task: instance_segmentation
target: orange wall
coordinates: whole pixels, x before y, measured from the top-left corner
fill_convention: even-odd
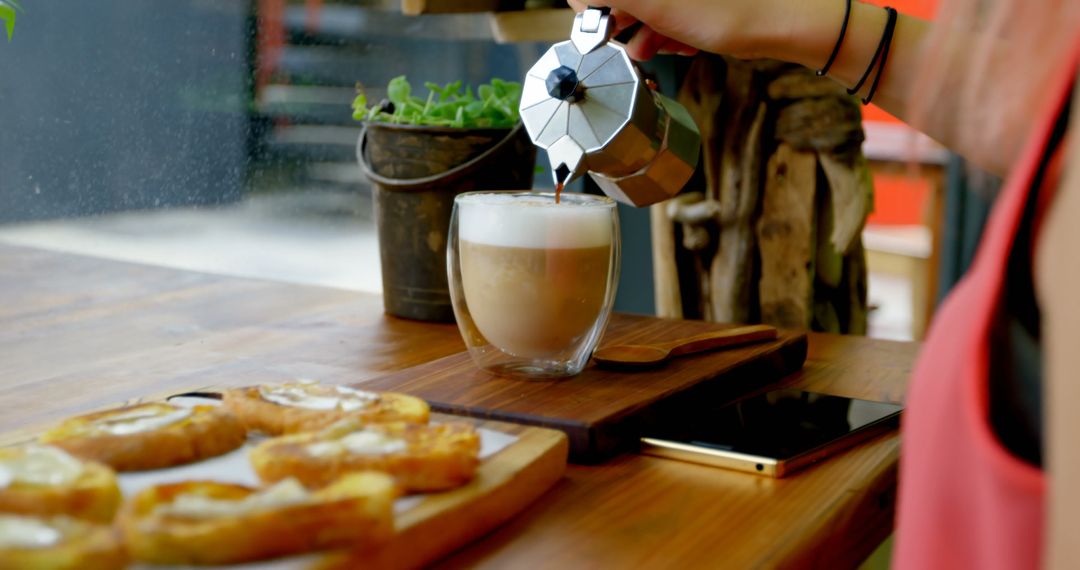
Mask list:
[[[866,3],[882,6],[892,6],[902,13],[925,19],[933,19],[937,5],[937,0],[865,0]],[[871,105],[864,109],[864,118],[868,120],[890,122],[901,122],[896,118],[874,105]]]
[[[925,223],[925,214],[931,194],[931,183],[917,174],[906,174],[874,172],[875,192],[875,209],[868,220],[869,224],[888,225],[905,225]],[[881,6],[891,6],[903,13],[925,19],[933,19],[936,9],[938,0],[864,0],[869,3]],[[901,121],[873,104],[862,109],[865,121],[874,121],[890,123],[901,123]]]
[[[894,0],[890,1],[880,0],[862,0],[868,3],[881,6],[891,6],[903,13],[919,17],[925,19],[932,19],[936,10],[937,4],[937,0]]]

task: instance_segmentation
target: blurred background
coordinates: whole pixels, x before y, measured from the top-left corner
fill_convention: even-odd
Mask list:
[[[0,41],[0,242],[199,271],[310,284],[377,293],[381,285],[370,187],[357,168],[355,154],[360,125],[352,120],[350,105],[360,82],[372,100],[382,99],[388,79],[405,73],[414,84],[462,81],[475,85],[496,77],[518,81],[552,42],[566,39],[572,14],[560,2],[461,0],[462,6],[482,12],[408,16],[402,11],[425,11],[423,0],[288,0],[117,0],[102,3],[24,0],[12,42]],[[937,300],[965,268],[995,181],[971,173],[942,149],[881,111],[867,110],[865,151],[875,174],[876,209],[864,234],[870,270],[871,336],[920,339]],[[653,313],[648,212],[623,209],[624,267],[617,310]],[[646,66],[667,93],[676,89],[680,62],[662,56]],[[934,0],[909,0],[890,4],[929,18]],[[536,185],[550,187],[550,175],[539,173]]]

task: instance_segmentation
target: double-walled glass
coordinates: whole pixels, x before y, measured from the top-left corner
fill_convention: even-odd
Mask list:
[[[609,319],[616,291],[620,254],[618,218],[615,202],[607,197],[564,192],[558,205],[552,193],[524,192],[472,192],[459,195],[455,201],[450,230],[448,254],[449,285],[455,315],[469,352],[479,367],[499,374],[537,378],[563,377],[579,373],[590,358]]]

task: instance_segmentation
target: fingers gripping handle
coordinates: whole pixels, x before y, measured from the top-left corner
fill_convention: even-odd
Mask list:
[[[590,7],[577,15],[571,33],[571,41],[581,54],[589,53],[607,42],[614,28],[614,21],[610,13],[610,8],[600,8]]]
[[[581,31],[588,33],[594,33],[600,31],[601,22],[604,16],[609,16],[611,10],[607,7],[595,7],[589,6],[583,13],[582,21],[578,27]]]

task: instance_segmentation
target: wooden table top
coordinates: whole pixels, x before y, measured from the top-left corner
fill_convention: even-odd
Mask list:
[[[456,327],[399,320],[382,315],[381,297],[339,290],[202,274],[18,247],[0,246],[0,432],[23,429],[132,398],[178,392],[207,386],[238,385],[306,377],[341,383],[356,383],[464,350]],[[894,433],[881,436],[787,479],[778,480],[635,454],[622,455],[600,466],[570,466],[565,479],[501,529],[444,560],[446,566],[531,567],[633,566],[696,567],[808,566],[834,568],[857,565],[891,531],[899,437]],[[892,402],[901,402],[918,345],[812,333],[806,367],[786,380],[785,384],[831,394]]]

